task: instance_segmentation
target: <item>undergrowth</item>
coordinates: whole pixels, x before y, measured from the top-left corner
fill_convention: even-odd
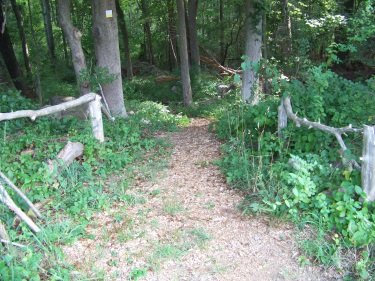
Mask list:
[[[10,241],[24,245],[23,248],[0,243],[0,280],[80,280],[86,278],[76,272],[73,267],[64,262],[65,258],[60,246],[71,243],[82,237],[91,238],[83,231],[95,213],[109,208],[116,201],[129,201],[126,191],[133,183],[136,171],[142,170],[144,175],[157,166],[156,162],[166,156],[168,144],[165,140],[153,137],[155,132],[162,130],[167,131],[174,131],[191,121],[183,114],[176,115],[170,113],[167,107],[159,103],[149,101],[145,102],[131,101],[127,109],[132,115],[125,119],[118,118],[114,122],[104,121],[105,142],[101,144],[93,137],[89,122],[85,122],[72,118],[55,119],[46,117],[38,118],[34,123],[25,118],[1,122],[0,170],[13,182],[25,192],[31,201],[41,203],[44,219],[37,222],[42,231],[34,235],[23,222],[14,224],[14,213],[1,204],[0,221],[6,227]],[[69,142],[81,142],[84,146],[83,156],[76,160],[68,167],[63,165],[58,176],[52,176],[47,165],[49,160],[54,160],[58,152]],[[0,112],[8,112],[24,109],[36,109],[36,105],[13,91],[0,92]],[[7,187],[7,190],[17,205],[27,212],[28,206]],[[149,167],[150,163],[155,167]]]
[[[301,264],[312,262],[320,262],[328,266],[334,266],[345,276],[345,280],[370,280],[375,273],[375,217],[374,213],[375,203],[366,200],[366,195],[361,188],[360,173],[356,170],[350,170],[344,165],[344,161],[338,152],[340,148],[334,136],[314,129],[288,124],[288,128],[283,131],[283,139],[278,136],[277,108],[280,102],[280,96],[292,96],[293,112],[298,112],[299,117],[334,127],[343,127],[351,124],[355,127],[360,127],[364,124],[372,123],[375,101],[373,82],[369,80],[368,84],[356,83],[346,80],[329,71],[324,71],[320,68],[313,68],[305,75],[303,83],[296,79],[272,80],[275,95],[252,107],[242,104],[231,108],[211,129],[227,142],[223,147],[225,155],[219,163],[231,187],[241,189],[246,196],[242,206],[244,213],[265,214],[293,221],[301,231],[309,227],[311,237],[300,242],[305,255],[300,257]],[[353,134],[344,137],[348,147],[345,156],[358,162],[362,151],[362,136]]]

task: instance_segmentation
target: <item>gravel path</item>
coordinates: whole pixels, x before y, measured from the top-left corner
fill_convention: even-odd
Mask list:
[[[104,212],[94,217],[95,222],[86,230],[97,238],[94,240],[81,240],[64,249],[69,261],[81,270],[90,273],[104,272],[104,280],[127,280],[145,275],[137,280],[234,280],[264,281],[271,280],[334,280],[328,278],[328,274],[317,267],[309,266],[301,267],[297,261],[300,253],[294,242],[293,234],[296,230],[290,225],[272,225],[265,219],[243,217],[237,206],[241,200],[240,196],[234,191],[228,189],[218,167],[210,163],[220,158],[219,143],[208,130],[209,119],[197,119],[180,132],[172,133],[168,135],[174,147],[169,167],[156,180],[144,183],[130,191],[129,196],[139,203],[134,205],[118,204],[108,212]]]

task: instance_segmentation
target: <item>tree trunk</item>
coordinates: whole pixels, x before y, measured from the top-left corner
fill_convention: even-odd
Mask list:
[[[104,95],[112,114],[121,117],[127,117],[124,101],[121,74],[121,65],[119,48],[118,37],[117,15],[116,11],[115,0],[91,0],[93,20],[93,31],[95,50],[97,61],[97,65],[100,67],[108,68],[110,74],[114,74],[116,78],[113,82],[103,85],[102,86]],[[112,11],[112,15],[106,17],[106,11]]]
[[[25,97],[30,98],[34,98],[36,97],[34,93],[30,91],[25,81],[22,69],[19,64],[15,55],[11,39],[7,29],[6,25],[4,25],[4,16],[2,6],[4,1],[0,0],[0,26],[4,26],[3,33],[0,28],[0,52],[2,56],[10,76],[17,90],[21,91],[21,94]]]
[[[283,41],[282,47],[283,53],[286,58],[289,58],[290,54],[292,50],[292,36],[291,19],[289,9],[288,0],[284,0],[283,3],[283,11],[284,17],[282,30],[283,30],[282,34],[284,43]]]
[[[46,38],[48,49],[48,51],[52,65],[53,66],[55,65],[56,59],[55,50],[55,46],[52,28],[51,13],[50,5],[49,0],[40,0],[40,3],[42,10],[43,19]]]
[[[21,41],[23,56],[25,66],[27,73],[29,77],[32,77],[31,65],[29,55],[28,47],[27,45],[25,32],[24,30],[22,16],[18,6],[16,2],[16,0],[11,0],[11,2],[12,8],[16,18],[19,33]]]
[[[146,4],[145,0],[141,0],[141,8],[143,16],[145,37],[146,39],[146,45],[145,47],[148,53],[149,61],[152,65],[155,65],[155,57],[154,57],[152,41],[151,30],[149,18],[148,8]]]
[[[225,29],[224,22],[224,7],[223,0],[220,0],[219,3],[219,19],[220,29],[219,33],[220,33],[219,39],[220,49],[220,61],[222,65],[225,65],[225,58],[226,56],[224,38],[224,27]]]
[[[42,107],[43,101],[42,91],[41,87],[40,70],[40,50],[39,50],[37,41],[34,28],[33,19],[33,15],[30,0],[27,1],[28,4],[29,18],[30,29],[32,38],[33,46],[35,50],[35,70],[36,80],[35,82],[33,81],[35,89],[36,94],[39,99],[39,103]]]
[[[124,47],[125,57],[126,78],[131,79],[133,78],[133,76],[130,47],[128,34],[126,25],[125,16],[123,11],[119,2],[119,0],[115,0],[118,17],[119,24],[122,35]]]
[[[180,47],[181,72],[182,85],[184,104],[185,107],[189,106],[192,102],[192,95],[190,79],[189,68],[188,51],[187,47],[186,26],[185,19],[184,0],[177,0],[178,22],[179,39]]]
[[[177,39],[175,25],[175,19],[174,2],[173,0],[169,0],[167,4],[168,6],[168,32],[170,49],[170,56],[169,54],[170,60],[171,70],[177,68],[178,66],[177,45]]]
[[[70,0],[58,0],[58,6],[59,22],[70,47],[73,65],[77,80],[78,82],[82,71],[87,68],[85,56],[82,49],[81,40],[82,34],[78,29],[73,26],[70,14]],[[79,86],[80,94],[82,96],[90,92],[90,88],[88,82],[81,82]]]
[[[201,65],[200,64],[200,57],[198,41],[197,24],[197,18],[198,4],[199,0],[189,0],[188,3],[188,24],[190,40],[189,42],[190,44],[191,60],[191,64],[197,66]]]
[[[259,62],[261,57],[261,44],[262,38],[261,34],[262,26],[262,12],[258,8],[262,4],[257,0],[245,0],[246,26],[246,44],[245,51],[247,67],[244,71],[242,81],[242,97],[244,101],[248,101],[252,104],[257,104],[259,101],[259,80],[258,75],[256,71],[253,66]]]

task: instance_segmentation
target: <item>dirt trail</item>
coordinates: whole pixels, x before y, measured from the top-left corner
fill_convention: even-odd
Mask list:
[[[174,147],[169,168],[156,181],[145,183],[131,191],[135,201],[143,203],[130,206],[119,204],[108,213],[102,213],[95,216],[97,223],[86,230],[96,236],[96,240],[81,240],[70,246],[64,248],[70,262],[75,264],[82,271],[91,272],[102,269],[105,273],[105,280],[128,280],[129,276],[134,277],[145,275],[138,280],[247,280],[251,281],[284,280],[329,280],[328,275],[317,267],[307,266],[301,268],[297,261],[299,251],[295,244],[293,236],[294,229],[290,226],[272,226],[267,221],[260,219],[244,218],[237,207],[242,198],[233,191],[228,189],[219,169],[210,162],[220,158],[219,144],[208,130],[209,121],[205,119],[195,119],[191,125],[180,132],[169,134]]]

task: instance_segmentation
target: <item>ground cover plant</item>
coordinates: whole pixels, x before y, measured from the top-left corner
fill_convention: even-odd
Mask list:
[[[345,167],[343,159],[339,152],[339,146],[334,136],[306,127],[297,127],[289,122],[288,128],[283,131],[284,138],[279,138],[277,131],[277,108],[280,103],[280,97],[291,96],[294,112],[298,112],[299,117],[314,121],[334,127],[343,127],[351,124],[355,127],[360,127],[364,124],[371,124],[375,107],[373,80],[362,83],[356,83],[345,79],[330,71],[315,66],[299,79],[273,80],[274,94],[253,107],[242,104],[232,108],[212,127],[218,135],[226,141],[223,150],[226,155],[219,163],[232,187],[241,189],[246,197],[242,206],[244,213],[266,214],[274,217],[292,220],[302,231],[308,224],[314,236],[301,239],[301,244],[307,256],[301,258],[301,263],[318,261],[330,266],[335,266],[340,269],[347,280],[357,279],[370,280],[374,274],[375,228],[374,203],[364,200],[366,196],[361,188],[360,173]],[[344,137],[348,147],[345,156],[358,161],[362,151],[362,136],[353,134]]]
[[[64,262],[64,256],[60,246],[71,243],[82,237],[88,237],[84,230],[93,214],[101,210],[107,209],[115,202],[121,201],[131,204],[142,203],[142,198],[132,197],[126,193],[135,177],[137,171],[141,170],[144,178],[152,175],[155,169],[163,167],[161,160],[166,157],[168,143],[160,139],[152,138],[152,133],[161,130],[177,130],[177,126],[187,124],[190,120],[184,115],[172,115],[165,106],[152,102],[132,102],[128,106],[133,115],[126,119],[118,119],[114,122],[104,121],[106,142],[100,145],[92,135],[89,124],[72,117],[59,119],[44,117],[32,122],[26,119],[18,119],[1,123],[0,170],[19,186],[33,202],[40,202],[45,216],[44,221],[37,221],[43,231],[33,234],[23,222],[14,225],[14,214],[1,203],[0,221],[6,226],[11,241],[27,246],[20,249],[16,247],[0,245],[0,280],[71,280],[74,269]],[[62,172],[55,178],[48,171],[47,162],[54,159],[56,155],[68,141],[84,143],[84,155],[68,167],[63,167]],[[8,112],[23,109],[32,109],[38,106],[22,97],[16,92],[4,91],[0,93],[1,105],[1,112]],[[21,207],[28,210],[23,201],[10,191],[16,203]],[[147,164],[147,168],[141,167]],[[84,279],[84,275],[78,278]]]

